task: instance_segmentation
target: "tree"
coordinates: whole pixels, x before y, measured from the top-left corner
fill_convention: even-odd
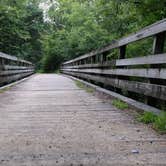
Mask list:
[[[0,1],[0,51],[13,55],[29,60],[35,63],[41,59],[42,51],[41,43],[40,38],[41,40],[41,34],[43,30],[44,26],[43,18],[43,14],[42,10],[38,8],[39,1],[31,0],[32,1],[24,0],[8,0],[4,1]]]
[[[48,72],[56,70],[63,61],[71,59],[104,46],[110,43],[114,40],[118,40],[118,39],[157,21],[166,17],[166,4],[165,0],[160,0],[160,4],[157,0],[141,0],[137,1],[129,0],[46,0],[48,1],[40,0],[0,0],[0,51],[18,56],[31,61],[36,64],[36,66],[43,68],[43,70]],[[144,56],[145,52],[151,53],[150,46],[152,44],[152,40],[148,39],[148,40],[134,45],[134,44],[129,45],[127,49],[127,56],[132,57],[136,53]],[[43,10],[39,7],[41,3],[47,3],[48,12],[45,11],[45,20],[43,17]],[[110,59],[118,57],[118,50],[114,50],[109,55]]]

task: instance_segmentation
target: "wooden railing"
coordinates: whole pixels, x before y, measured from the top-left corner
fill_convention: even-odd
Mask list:
[[[27,61],[19,59],[19,58],[5,54],[1,52],[0,53],[0,86],[4,85],[9,83],[20,79],[28,76],[34,73],[34,68],[33,64]]]
[[[164,53],[164,45],[166,30],[166,18],[141,30],[135,33],[116,41],[109,45],[103,48],[96,50],[84,55],[66,62],[62,64],[61,71],[65,74],[71,75],[77,77],[93,82],[98,83],[116,88],[120,91],[128,91],[128,93],[134,92],[134,94],[139,94],[144,96],[146,100],[152,98],[156,98],[161,100],[165,102],[166,100],[166,53]],[[125,58],[126,54],[127,45],[140,40],[144,39],[149,37],[153,37],[153,42],[152,55],[143,56],[139,55],[136,57],[129,58]],[[119,58],[117,59],[108,60],[108,56],[113,49],[119,49]]]

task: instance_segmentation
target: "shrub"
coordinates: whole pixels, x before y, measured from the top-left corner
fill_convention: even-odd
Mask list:
[[[161,114],[157,116],[157,119],[156,117],[153,125],[153,126],[155,129],[162,133],[166,133],[166,112],[162,112]]]
[[[128,108],[128,104],[120,100],[116,99],[112,101],[112,105],[113,105],[119,109],[122,109],[123,110]]]
[[[166,112],[162,112],[158,115],[156,115],[153,113],[149,112],[145,112],[145,113],[139,116],[138,119],[139,121],[144,123],[147,124],[152,124],[152,127],[159,132],[159,133],[164,134],[166,133]]]
[[[138,118],[139,121],[145,123],[146,124],[153,123],[155,120],[157,116],[158,115],[155,115],[151,112],[144,112],[142,116],[141,114]]]

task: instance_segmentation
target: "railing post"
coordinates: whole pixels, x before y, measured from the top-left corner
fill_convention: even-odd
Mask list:
[[[119,59],[124,59],[125,58],[126,50],[126,45],[124,45],[119,48],[120,54]]]
[[[3,70],[4,68],[4,59],[2,58],[0,58],[0,70]]]
[[[92,56],[92,64],[95,63],[95,56]]]
[[[107,56],[109,53],[109,51],[105,52],[103,52],[103,62],[106,62],[107,60]]]
[[[164,49],[165,34],[165,32],[164,32],[157,34],[154,39],[153,46],[153,54],[156,54],[163,53]]]
[[[159,54],[164,52],[164,48],[165,36],[165,32],[161,32],[163,33],[160,33],[154,36],[153,46],[152,53],[153,54]],[[151,97],[147,97],[146,102],[148,104],[153,104],[151,105],[155,104],[155,105],[159,102],[155,101],[157,100]],[[157,80],[152,78],[150,80],[149,78],[149,83],[156,84],[161,83],[161,81],[166,85],[166,80]],[[155,68],[155,67],[159,67],[159,65],[150,65],[150,67]]]

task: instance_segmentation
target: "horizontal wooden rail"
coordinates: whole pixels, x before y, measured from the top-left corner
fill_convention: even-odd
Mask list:
[[[107,75],[111,75],[128,76],[142,77],[149,78],[162,79],[166,79],[166,69],[138,69],[140,70],[136,69],[62,69],[62,71],[74,72],[78,73],[95,74],[104,75],[102,76]]]
[[[89,81],[96,83],[101,83],[104,85],[110,86],[114,89],[115,88],[121,89],[121,92],[126,91],[132,93],[142,94],[145,99],[146,103],[152,102],[156,98],[162,101],[166,101],[166,53],[164,53],[164,44],[166,35],[166,18],[149,26],[139,31],[121,39],[116,41],[109,45],[79,57],[66,62],[62,64],[61,68],[61,72],[76,77]],[[152,48],[152,55],[143,56],[139,55],[135,57],[126,58],[126,53],[127,45],[140,40],[144,39],[152,36],[154,40]],[[117,59],[108,60],[108,56],[110,51],[115,48],[119,49],[119,55]]]
[[[109,62],[105,62],[96,64],[92,64],[76,65],[72,65],[74,66],[68,65],[63,65],[63,68],[103,68],[108,67],[106,68],[113,67],[125,66],[140,65],[145,65],[149,64],[147,65],[154,64],[165,64],[166,62],[166,54],[159,54],[156,56],[157,55],[152,55],[140,57],[124,59],[117,60],[113,60]]]
[[[90,80],[97,82],[104,83],[105,85],[109,85],[114,87],[123,89],[134,92],[145,95],[150,96],[164,100],[166,100],[166,86],[159,85],[147,83],[145,83],[134,81],[123,80],[119,79],[106,77],[95,75],[86,74],[82,73],[68,72],[64,71],[65,74],[68,74],[74,76],[79,77]]]
[[[18,58],[13,56],[8,55],[1,52],[0,53],[0,86],[1,86],[8,83],[15,81],[28,76],[34,73],[34,67],[32,63]]]

